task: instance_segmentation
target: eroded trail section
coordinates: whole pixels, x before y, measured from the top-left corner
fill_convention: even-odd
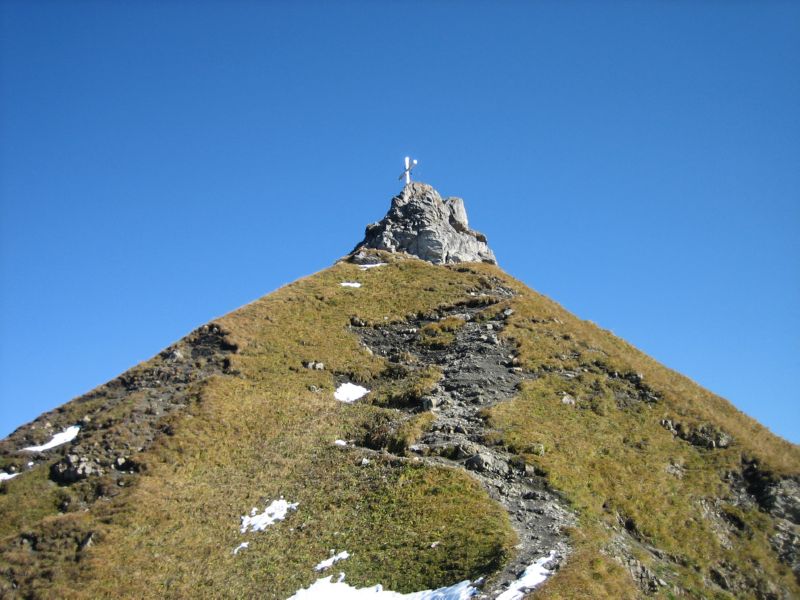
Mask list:
[[[500,336],[506,320],[513,312],[504,301],[514,294],[498,284],[487,294],[477,295],[461,303],[396,324],[367,326],[355,319],[353,328],[370,351],[389,360],[388,373],[419,371],[435,367],[442,375],[431,391],[417,400],[416,405],[397,406],[400,410],[415,412],[430,410],[434,416],[433,423],[409,451],[428,463],[466,469],[481,482],[491,497],[501,503],[508,512],[519,539],[516,556],[498,574],[493,574],[485,584],[480,597],[493,598],[508,587],[534,561],[554,551],[555,556],[548,566],[555,569],[570,551],[564,528],[573,524],[575,519],[563,502],[531,467],[493,442],[492,430],[487,426],[482,410],[515,397],[522,380],[529,376],[517,364],[515,347]]]

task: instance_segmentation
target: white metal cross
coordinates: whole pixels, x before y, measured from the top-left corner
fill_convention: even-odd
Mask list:
[[[411,171],[418,163],[417,159],[412,160],[407,155],[405,158],[405,168],[404,172],[400,175],[398,179],[403,179],[405,176],[405,183],[408,184],[411,182]]]

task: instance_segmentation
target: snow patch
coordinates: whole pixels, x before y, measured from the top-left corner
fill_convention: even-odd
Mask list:
[[[359,265],[359,269],[363,271],[374,268],[379,267],[385,266],[387,263],[376,263],[374,264],[369,264]]]
[[[551,551],[550,554],[539,559],[527,567],[521,577],[510,584],[509,589],[499,595],[496,600],[521,600],[529,591],[543,582],[552,574],[552,571],[543,566],[555,557],[555,551]]]
[[[333,566],[337,562],[344,560],[350,557],[350,553],[346,551],[342,551],[326,560],[320,562],[313,568],[317,571],[322,571]]]
[[[241,518],[241,525],[240,529],[241,533],[246,533],[248,529],[253,532],[258,531],[263,531],[269,526],[280,520],[285,519],[286,515],[289,510],[296,510],[298,503],[289,503],[282,498],[273,502],[265,508],[263,513],[257,514],[257,508],[253,508],[250,515],[243,515]]]
[[[320,578],[308,588],[300,590],[287,600],[358,600],[365,599],[388,600],[467,600],[476,594],[477,590],[470,585],[470,581],[466,580],[449,587],[404,594],[386,590],[380,585],[367,588],[355,588],[345,583],[343,572],[335,583],[331,576]]]
[[[246,549],[249,547],[249,542],[243,542],[232,551],[233,555],[237,555],[241,550]]]
[[[350,383],[344,383],[337,388],[334,394],[335,399],[347,403],[351,403],[367,394],[370,390],[358,385]]]
[[[334,441],[334,443],[335,445],[341,447],[347,447],[348,445],[347,441],[339,439],[338,439]]]
[[[355,288],[359,288],[363,285],[362,284],[358,282],[344,282],[340,283],[340,286],[345,287]]]
[[[11,473],[11,474],[4,472],[0,472],[0,481],[3,481],[12,479],[20,474],[21,473]]]
[[[59,433],[54,435],[50,441],[43,445],[23,448],[23,451],[36,452],[42,452],[66,443],[72,441],[78,434],[80,427],[76,425],[74,425]]]

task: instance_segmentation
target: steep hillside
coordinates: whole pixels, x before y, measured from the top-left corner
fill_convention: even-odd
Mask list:
[[[610,333],[575,317],[490,264],[433,264],[405,254],[363,249],[354,258],[287,286],[201,328],[131,371],[17,430],[0,445],[0,592],[8,598],[287,598],[323,577],[343,571],[352,587],[377,585],[403,593],[438,588],[469,580],[481,596],[494,597],[514,584],[527,565],[539,564],[554,573],[531,594],[536,598],[716,597],[790,598],[799,596],[800,448],[780,439],[722,399],[664,367]],[[33,451],[62,431],[76,435],[60,445]],[[330,569],[314,569],[327,558],[340,558]]]

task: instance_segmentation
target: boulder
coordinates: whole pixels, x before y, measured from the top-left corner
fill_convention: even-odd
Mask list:
[[[480,452],[468,459],[465,463],[465,468],[480,472],[490,472],[500,474],[506,474],[509,470],[508,464],[502,459],[495,457],[488,453]]]
[[[91,458],[87,456],[81,456],[73,454],[69,454],[65,458],[51,466],[50,471],[50,479],[60,484],[70,484],[92,476],[99,476],[104,473],[103,469]]]

